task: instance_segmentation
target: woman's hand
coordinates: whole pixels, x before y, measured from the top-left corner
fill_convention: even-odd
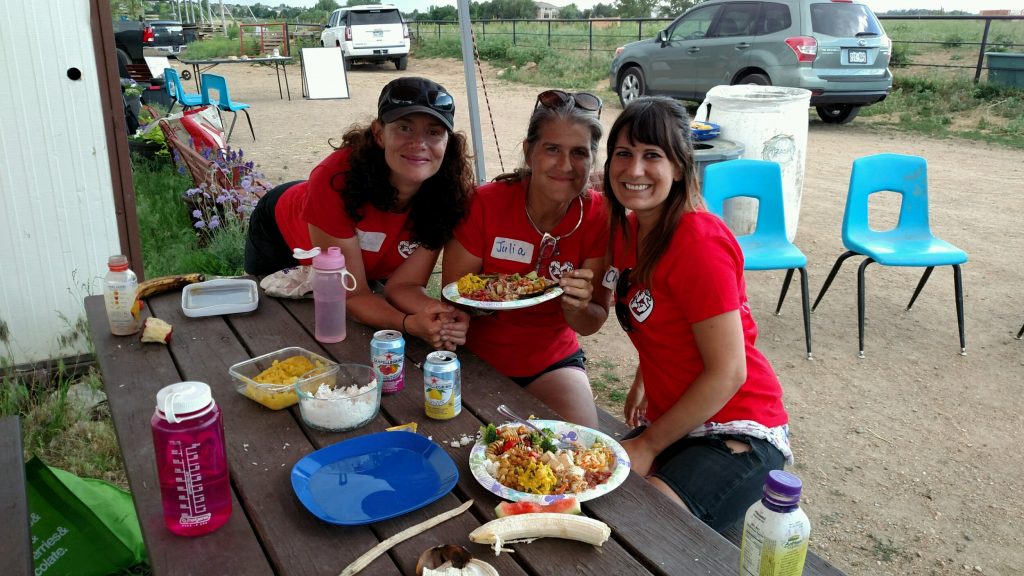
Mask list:
[[[655,459],[658,453],[651,448],[644,439],[644,435],[642,434],[634,438],[620,441],[621,445],[630,458],[630,469],[645,477],[649,475]]]
[[[638,369],[634,382],[631,386],[624,404],[624,416],[626,424],[634,428],[646,424],[647,402],[643,381]]]
[[[593,293],[593,270],[586,268],[578,268],[563,274],[559,280],[559,284],[563,290],[563,294],[561,298],[561,304],[564,311],[571,313],[579,312],[585,310],[591,301]]]
[[[408,315],[405,320],[405,328],[409,334],[419,337],[436,349],[454,350],[456,345],[464,344],[468,323],[468,316],[463,312],[450,305],[445,304],[439,301],[432,301],[417,313]]]

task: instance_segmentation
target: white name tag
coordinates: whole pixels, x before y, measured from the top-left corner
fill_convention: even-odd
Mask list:
[[[492,246],[492,250],[490,256],[494,258],[529,264],[533,262],[533,258],[534,248],[533,244],[519,240],[500,237],[496,237]]]
[[[379,252],[386,238],[386,234],[382,232],[366,232],[357,228],[356,232],[360,248],[365,251],[374,252]]]
[[[611,265],[605,273],[602,279],[602,285],[606,288],[613,290],[616,288],[617,281],[619,277],[619,270],[615,267]]]

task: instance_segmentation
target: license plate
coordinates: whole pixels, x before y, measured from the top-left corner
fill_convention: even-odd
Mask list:
[[[384,32],[381,30],[372,31],[375,38],[379,38],[383,37]]]
[[[849,57],[849,62],[852,64],[867,64],[867,55],[866,50],[862,49],[850,49],[848,53]]]

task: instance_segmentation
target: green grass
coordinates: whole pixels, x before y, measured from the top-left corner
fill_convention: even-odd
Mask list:
[[[233,39],[222,37],[213,37],[189,43],[185,56],[189,59],[208,59],[242,55],[240,42],[237,38]],[[250,55],[257,54],[259,47],[258,41],[254,38],[247,38],[245,44],[246,49],[245,53]]]

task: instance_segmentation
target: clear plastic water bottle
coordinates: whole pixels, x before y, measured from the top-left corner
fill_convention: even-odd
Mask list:
[[[763,497],[749,508],[745,516],[741,547],[740,576],[798,576],[802,574],[807,552],[810,529],[809,519],[799,507],[802,482],[796,475],[780,470],[771,470],[768,475],[763,491]]]
[[[137,333],[141,327],[141,306],[136,297],[138,286],[137,277],[133,271],[129,269],[127,256],[123,255],[114,255],[108,259],[108,271],[104,280],[104,296],[105,306],[111,331],[115,335],[129,335]]]
[[[156,397],[157,406],[151,420],[151,425],[163,506],[164,521],[170,531],[181,536],[197,536],[211,532],[226,523],[232,513],[232,502],[221,412],[212,398],[209,386],[201,382],[188,381],[161,388]]]
[[[344,340],[347,334],[346,325],[346,303],[347,291],[355,288],[355,277],[345,269],[345,258],[339,247],[329,247],[327,252],[316,255],[312,260],[314,275],[312,283],[315,311],[314,333],[316,340],[326,343],[335,343]]]

